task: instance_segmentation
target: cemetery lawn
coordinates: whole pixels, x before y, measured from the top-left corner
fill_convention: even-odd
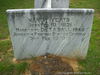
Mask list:
[[[25,8],[32,8],[34,6],[33,1],[35,0],[0,0],[0,75],[19,75],[24,72],[25,72],[25,71],[28,67],[28,63],[24,62],[20,63],[17,64],[13,63],[13,57],[14,57],[13,55],[12,46],[9,34],[7,21],[6,12],[5,13],[6,9],[22,8],[20,9]],[[70,0],[70,8],[91,8],[95,9],[94,21],[93,25],[91,38],[90,43],[88,54],[86,58],[87,59],[81,60],[79,60],[79,64],[81,67],[80,71],[85,73],[86,72],[90,74],[82,74],[85,75],[100,75],[100,0]]]
[[[81,72],[90,72],[92,73],[88,75],[99,75],[100,75],[100,0],[71,0],[71,4],[70,7],[77,8],[91,8],[95,9],[94,21],[93,25],[91,38],[90,43],[88,54],[86,59],[84,60],[79,60],[79,62],[82,67]],[[84,73],[83,75],[85,75]],[[89,74],[85,74],[87,75]]]

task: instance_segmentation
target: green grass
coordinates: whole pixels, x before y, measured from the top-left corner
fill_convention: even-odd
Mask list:
[[[100,75],[100,0],[71,0],[71,4],[70,7],[77,8],[91,8],[95,9],[94,21],[93,26],[91,37],[89,49],[87,57],[85,60],[79,60],[80,66],[84,67],[81,69],[81,72],[88,72],[92,73],[88,75]]]
[[[25,8],[33,8],[34,4],[34,0],[0,0],[0,39],[5,39],[10,36],[9,35],[9,34],[7,22],[6,10],[8,9],[12,9]]]
[[[27,63],[23,63],[15,64],[12,63],[13,53],[12,49],[10,48],[12,48],[11,41],[8,39],[10,34],[9,34],[7,21],[6,12],[4,12],[8,9],[12,9],[13,7],[13,9],[17,8],[15,9],[22,8],[33,8],[34,4],[33,1],[35,0],[0,0],[0,59],[4,59],[2,60],[4,61],[0,62],[0,75],[20,75],[20,73],[23,73],[27,67]],[[89,75],[100,75],[100,0],[71,0],[70,3],[70,7],[73,8],[91,8],[95,9],[94,21],[93,26],[91,38],[90,43],[88,54],[86,58],[87,59],[81,60],[79,60],[80,66],[84,67],[81,70],[80,68],[81,72],[91,72],[91,74]],[[84,73],[83,75],[85,75]]]
[[[2,62],[0,62],[0,75],[20,75],[24,72],[27,67],[28,64],[26,63],[22,63],[16,64],[12,63],[12,59],[13,60],[12,58],[15,56],[13,56],[12,45],[10,39],[7,39],[11,36],[9,36],[10,34],[9,33],[7,21],[6,11],[7,9],[11,9],[26,8],[33,8],[34,4],[34,0],[0,0],[0,59],[2,59]]]
[[[4,62],[3,62],[1,63],[0,64],[0,75],[19,75],[23,74],[28,66],[28,64],[24,62],[23,63],[15,64],[10,64],[12,63],[8,64]]]

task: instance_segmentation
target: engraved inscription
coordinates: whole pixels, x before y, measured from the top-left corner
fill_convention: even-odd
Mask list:
[[[83,35],[84,35],[84,33],[85,29],[82,27],[75,27],[73,23],[71,21],[69,17],[67,19],[66,17],[64,18],[65,17],[61,18],[57,17],[51,18],[37,17],[39,18],[31,17],[33,18],[29,18],[27,19],[29,24],[28,25],[27,27],[21,27],[23,28],[17,27],[16,26],[16,31],[14,32],[14,36],[30,36],[28,37],[32,40],[40,39],[45,40],[53,40],[64,39],[70,37],[74,35],[80,35],[78,36]]]

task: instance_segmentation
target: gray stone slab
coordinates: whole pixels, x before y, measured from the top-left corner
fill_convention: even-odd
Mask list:
[[[66,56],[72,58],[85,58],[86,54],[87,54],[90,37],[91,33],[93,18],[93,14],[94,10],[92,9],[59,9],[55,8],[53,9],[25,9],[7,10],[9,27],[12,43],[14,52],[14,56],[18,59],[30,58],[33,57],[43,55],[47,53],[63,56]]]
[[[54,8],[69,8],[69,0],[51,0],[51,7]],[[46,2],[50,0],[35,0],[35,5],[34,3],[35,6],[33,7],[38,8],[44,8],[46,3],[48,3]]]

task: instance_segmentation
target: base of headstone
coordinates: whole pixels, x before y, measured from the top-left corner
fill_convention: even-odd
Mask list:
[[[74,71],[72,67],[68,62],[62,61],[62,59],[60,57],[51,55],[46,55],[48,56],[42,56],[36,59],[30,66],[30,70],[32,74],[33,75],[58,75],[56,74],[62,75],[65,71],[66,74],[64,75],[67,75],[67,72],[74,72]],[[70,74],[73,75],[75,74]]]
[[[30,64],[29,69],[30,70],[26,72],[30,72],[31,75],[37,75],[41,74],[42,75],[46,75],[44,73],[52,74],[53,75],[53,73],[58,73],[56,72],[58,69],[59,73],[58,71],[59,75],[63,75],[61,74],[63,73],[67,73],[67,71],[74,72],[79,72],[79,67],[77,59],[72,59],[65,57],[53,55],[49,54],[50,55],[45,55],[36,57],[32,59],[16,60],[18,59],[14,58],[14,63],[18,64],[16,63],[28,62],[26,63]],[[60,71],[64,69],[64,71],[60,72]],[[52,70],[52,72],[49,71]],[[65,67],[66,65],[66,69]],[[68,74],[64,74],[66,75]],[[73,75],[72,73],[71,75]],[[48,69],[45,69],[46,68]]]

